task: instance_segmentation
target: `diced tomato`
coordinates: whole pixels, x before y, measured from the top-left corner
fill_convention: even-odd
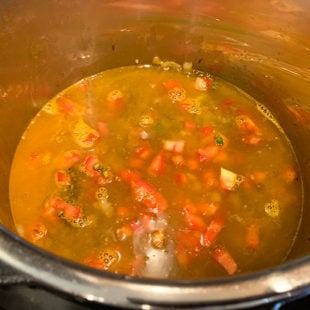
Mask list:
[[[163,152],[161,152],[155,156],[152,160],[148,168],[148,173],[154,176],[159,176],[163,174],[165,169],[165,157]]]
[[[88,144],[92,144],[96,141],[98,140],[99,136],[97,133],[98,132],[92,132],[88,133],[85,137],[84,142],[86,142]]]
[[[56,196],[57,197],[53,197],[47,201],[45,207],[45,211],[44,213],[46,217],[54,220],[58,219],[57,216],[58,212],[64,209],[62,205],[64,202],[61,198]]]
[[[206,227],[206,225],[204,221],[201,216],[194,214],[188,213],[186,214],[185,215],[185,219],[187,228],[196,231],[203,231]]]
[[[64,218],[70,220],[75,220],[79,218],[81,214],[81,208],[77,206],[70,204],[66,202],[61,198],[56,196],[57,197],[53,197],[47,202],[46,206],[45,213],[46,216],[54,219],[58,215],[61,210],[63,213]]]
[[[261,142],[262,141],[262,137],[254,135],[250,135],[243,137],[242,140],[245,144],[254,145],[255,145]]]
[[[293,168],[287,167],[289,168],[284,169],[282,173],[282,174],[284,178],[287,182],[292,182],[298,179],[297,173]]]
[[[175,166],[183,166],[185,164],[185,160],[183,156],[184,155],[179,154],[177,154],[171,157],[171,161],[173,162]]]
[[[143,204],[157,213],[160,212],[164,211],[168,206],[168,204],[165,198],[158,192],[154,192],[154,193],[147,195],[143,200]]]
[[[42,223],[38,223],[34,225],[31,230],[31,237],[32,241],[38,241],[44,238],[47,234],[47,230],[46,226]]]
[[[198,90],[203,91],[208,90],[206,89],[211,88],[213,83],[212,82],[211,78],[210,78],[206,76],[204,77],[198,77],[195,79],[194,88]]]
[[[200,130],[200,132],[204,135],[209,135],[213,133],[214,131],[213,127],[211,126],[203,126]]]
[[[154,212],[158,213],[164,211],[168,206],[168,204],[164,197],[158,192],[156,190],[154,186],[140,179],[132,179],[131,182],[131,187],[134,198],[136,201],[140,202],[150,209]]]
[[[147,160],[152,155],[153,151],[151,147],[149,146],[151,145],[146,145],[142,146],[136,149],[135,154],[140,158],[144,160]]]
[[[163,143],[163,149],[167,151],[178,153],[183,153],[185,145],[185,141],[183,140],[164,140]]]
[[[246,236],[246,245],[248,248],[257,249],[259,245],[260,240],[259,235],[259,226],[256,224],[252,224],[247,227]]]
[[[251,173],[251,178],[254,182],[259,184],[264,182],[266,178],[268,173],[265,171],[257,171],[252,174]]]
[[[130,170],[121,170],[119,174],[120,178],[125,182],[131,184],[132,181],[139,180],[140,178],[140,174],[138,172]]]
[[[98,122],[97,124],[97,128],[99,132],[101,137],[106,137],[108,135],[109,131],[108,124],[105,122]]]
[[[188,179],[186,174],[181,172],[180,173],[176,173],[175,178],[176,182],[181,185],[183,185],[187,183]]]
[[[192,121],[185,121],[184,124],[184,128],[186,131],[193,132],[197,127],[196,123]]]
[[[116,250],[111,248],[107,248],[101,251],[96,255],[92,257],[90,257],[84,260],[84,264],[98,269],[110,270],[110,268],[113,268],[118,263],[120,258],[120,253]]]
[[[207,147],[198,149],[197,153],[196,153],[198,158],[200,162],[203,162],[211,160],[216,156],[219,150],[217,146],[209,146]]]
[[[220,176],[220,183],[222,188],[226,190],[233,191],[242,183],[243,183],[245,178],[244,177],[226,169],[222,168],[221,167]]]
[[[200,232],[194,231],[178,231],[175,237],[176,246],[175,249],[175,255],[179,264],[180,267],[184,269],[188,268],[192,260],[201,252],[202,248],[201,244],[200,243]]]
[[[186,163],[187,166],[189,170],[198,170],[200,165],[199,166],[199,162],[198,159],[194,158],[189,158]]]
[[[113,90],[109,93],[108,94],[106,98],[107,100],[107,107],[109,111],[113,112],[118,113],[122,111],[124,106],[124,98],[122,93],[120,90],[114,89],[116,90]]]
[[[30,159],[30,161],[35,161],[39,158],[39,154],[35,152],[34,152],[32,153],[31,153],[29,157]]]
[[[81,214],[81,208],[77,206],[67,203],[65,203],[64,206],[63,210],[65,219],[71,220],[75,220],[79,218],[80,218]]]
[[[207,216],[212,216],[219,210],[220,206],[218,203],[198,203],[200,204],[196,204],[197,208],[202,215]]]
[[[63,168],[68,168],[79,162],[81,159],[81,155],[79,151],[72,150],[70,151],[66,151],[63,156],[63,157],[60,161],[63,166]]]
[[[181,101],[179,105],[180,110],[183,111],[189,111],[190,109],[193,105],[192,101],[188,99],[187,100]]]
[[[179,266],[183,269],[187,269],[190,263],[190,254],[186,248],[180,244],[181,245],[176,246],[175,251],[175,255],[177,259]]]
[[[65,113],[68,114],[72,115],[76,112],[75,103],[70,99],[63,96],[62,96],[58,98],[57,97],[56,101],[58,105],[60,110]]]
[[[98,257],[92,257],[85,259],[83,263],[87,266],[97,269],[103,270],[105,269],[105,265],[103,261]]]
[[[100,136],[99,132],[90,126],[81,118],[75,123],[73,127],[72,134],[73,139],[76,144],[83,148],[90,148],[99,140]]]
[[[218,181],[217,181],[214,169],[208,169],[203,172],[203,183],[206,188],[209,189],[217,185]]]
[[[35,166],[36,165],[46,165],[50,163],[51,159],[51,154],[48,152],[42,152],[38,153],[36,152],[34,152],[29,155],[30,164]]]
[[[134,214],[132,211],[132,209],[126,206],[120,206],[116,208],[116,213],[118,217],[119,218],[123,219],[127,219],[131,218]]]
[[[214,160],[215,163],[222,163],[228,160],[228,154],[224,151],[219,151]]]
[[[202,246],[200,242],[201,234],[199,231],[186,230],[188,231],[179,231],[177,232],[175,237],[176,247],[179,247],[180,245],[186,249],[188,253],[196,254],[200,253],[202,249]]]
[[[179,81],[175,80],[167,80],[163,82],[164,87],[169,91],[170,90],[176,89],[180,89],[184,87],[182,85]]]
[[[86,173],[88,175],[92,177],[95,176],[99,176],[100,174],[99,172],[94,169],[94,165],[99,163],[99,160],[97,156],[92,154],[88,155],[87,155],[85,159],[81,165],[81,167],[82,171]]]
[[[185,214],[197,214],[198,212],[196,204],[195,204],[189,200],[186,200],[182,208],[182,213]]]
[[[233,99],[229,98],[225,99],[222,103],[222,107],[224,111],[226,111],[233,105],[234,101]]]
[[[65,171],[64,170],[60,170],[58,171],[57,171],[55,175],[56,183],[58,185],[70,185],[71,183],[71,178],[69,174]]]
[[[145,161],[139,158],[134,157],[130,159],[129,158],[128,164],[130,168],[139,169],[143,168],[145,164]]]
[[[133,230],[130,224],[127,224],[117,229],[115,234],[116,234],[117,239],[121,241],[125,240],[132,236],[133,232]]]
[[[218,247],[213,253],[213,257],[226,271],[229,275],[234,275],[232,274],[236,273],[238,267],[234,259],[231,255],[226,249],[222,247]]]
[[[260,130],[258,127],[250,117],[246,115],[240,115],[236,117],[236,124],[239,129],[246,133],[253,133],[258,135],[262,134],[260,132]]]
[[[224,226],[224,222],[222,218],[214,218],[209,224],[207,228],[203,234],[201,240],[202,245],[208,247],[212,246],[215,242],[219,234],[222,230]]]

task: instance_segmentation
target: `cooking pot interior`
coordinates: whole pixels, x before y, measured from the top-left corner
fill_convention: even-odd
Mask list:
[[[98,1],[46,1],[31,0],[26,1],[2,1],[0,12],[1,25],[0,34],[0,148],[1,152],[0,171],[0,220],[5,229],[15,232],[11,214],[8,191],[10,168],[16,147],[25,128],[44,103],[61,90],[82,78],[109,68],[140,63],[151,63],[154,56],[178,62],[191,61],[195,68],[214,74],[239,87],[269,108],[282,126],[290,140],[299,162],[304,189],[304,205],[301,226],[290,259],[306,255],[310,252],[310,150],[309,143],[310,121],[309,88],[310,81],[308,28],[310,7],[308,1],[256,1],[244,4],[240,13],[239,1]]]

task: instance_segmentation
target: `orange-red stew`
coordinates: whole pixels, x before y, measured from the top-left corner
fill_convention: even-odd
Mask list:
[[[109,70],[84,79],[63,91],[44,106],[26,130],[17,149],[11,172],[10,193],[13,215],[19,234],[36,245],[63,257],[96,268],[127,275],[176,279],[202,279],[244,273],[278,264],[286,257],[293,243],[301,214],[301,183],[297,164],[291,147],[281,128],[268,110],[235,87],[217,78],[197,72],[186,73],[156,66],[133,66]]]

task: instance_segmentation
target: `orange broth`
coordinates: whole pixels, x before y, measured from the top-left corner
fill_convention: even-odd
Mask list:
[[[289,142],[278,123],[265,107],[234,86],[218,78],[199,72],[190,72],[157,66],[132,66],[108,70],[82,80],[64,90],[45,105],[26,130],[17,149],[11,171],[10,194],[12,214],[19,234],[39,247],[70,260],[100,269],[132,276],[177,279],[204,279],[250,272],[278,264],[286,258],[294,241],[301,215],[302,187],[297,163]]]

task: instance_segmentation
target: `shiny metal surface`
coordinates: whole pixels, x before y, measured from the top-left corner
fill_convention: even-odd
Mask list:
[[[0,232],[0,259],[31,277],[40,285],[60,291],[82,300],[137,309],[160,309],[171,306],[186,308],[239,309],[303,295],[310,292],[310,279],[308,275],[310,268],[309,245],[310,231],[310,153],[309,149],[310,121],[310,46],[308,32],[308,23],[310,16],[310,3],[305,0],[294,1],[284,0],[256,1],[251,2],[226,0],[216,1],[163,1],[111,1],[53,0],[46,1],[32,0],[26,1],[2,0],[0,8],[0,147],[1,152],[0,169],[0,220],[2,224]],[[167,282],[129,278],[92,270],[66,261],[35,248],[14,234],[14,227],[10,212],[8,189],[10,166],[16,146],[24,129],[43,104],[57,92],[85,76],[116,66],[151,62],[154,55],[179,62],[192,61],[195,67],[213,73],[238,86],[266,105],[278,119],[292,143],[301,167],[304,186],[304,214],[296,244],[287,263],[269,270],[238,277],[201,282]]]

